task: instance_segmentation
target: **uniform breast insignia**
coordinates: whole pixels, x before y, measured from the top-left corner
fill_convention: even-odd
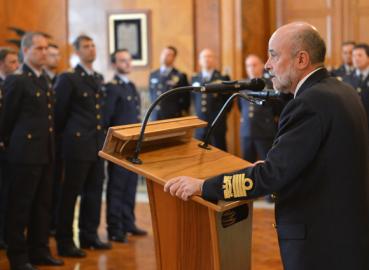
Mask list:
[[[179,79],[179,77],[177,76],[172,76],[170,80],[166,81],[166,83],[167,85],[172,87],[176,85],[178,83]]]
[[[173,84],[174,85],[178,83],[180,79],[179,76],[175,75],[171,77],[171,81]]]
[[[224,176],[223,181],[223,185],[222,187],[224,191],[224,198],[227,199],[234,198],[247,197],[247,191],[251,190],[253,187],[253,180],[245,177],[245,174],[235,174],[231,176]]]
[[[111,80],[110,83],[110,84],[115,85],[119,84],[118,83],[118,81],[114,79],[115,80]]]
[[[157,78],[153,78],[149,81],[153,84],[157,84],[159,81]]]

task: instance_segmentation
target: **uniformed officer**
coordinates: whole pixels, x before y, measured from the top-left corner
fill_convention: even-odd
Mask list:
[[[138,178],[136,174],[119,166],[109,162],[108,167],[107,206],[107,220],[109,239],[113,241],[127,243],[127,233],[131,233],[134,235],[146,235],[146,232],[138,228],[135,224],[135,216],[134,212],[137,183]],[[122,49],[113,53],[111,57],[111,61],[116,73],[113,80],[106,85],[106,103],[104,108],[107,127],[137,123],[141,122],[140,111],[140,97],[133,82],[129,80],[127,76],[131,73],[131,56],[127,49]]]
[[[361,43],[356,45],[353,50],[353,61],[355,69],[349,76],[344,76],[343,80],[348,83],[356,89],[361,98],[367,113],[368,121],[369,126],[369,44]]]
[[[61,156],[61,139],[56,136],[55,139],[55,143],[56,149],[55,154],[54,173],[53,192],[52,215],[50,227],[50,234],[55,235],[56,230],[57,216],[58,206],[60,201],[61,191],[62,176],[63,166],[63,162]],[[55,44],[49,44],[46,63],[44,67],[44,71],[49,81],[54,86],[57,78],[57,69],[61,59],[59,47]]]
[[[5,154],[4,144],[0,137],[0,249],[5,249],[6,247],[4,236],[5,230],[5,217],[7,206],[6,207],[7,202],[9,185],[9,179]],[[0,51],[0,119],[1,121],[2,109],[3,109],[4,93],[3,84],[7,76],[12,74],[18,69],[19,65],[18,57],[17,52],[11,49],[7,48],[2,48]]]
[[[352,88],[330,76],[324,65],[326,48],[322,38],[314,27],[306,23],[297,22],[286,25],[276,30],[269,41],[269,58],[265,67],[272,73],[274,87],[282,92],[294,94],[294,99],[289,101],[282,113],[276,139],[264,162],[259,162],[250,167],[209,178],[205,181],[182,176],[169,180],[165,186],[165,190],[178,197],[186,200],[193,195],[199,195],[208,200],[246,200],[272,193],[276,194],[276,226],[284,270],[369,269],[369,200],[369,146],[367,121],[365,111],[358,96]]]
[[[352,57],[353,49],[356,44],[354,41],[346,41],[342,43],[341,48],[342,65],[336,69],[332,70],[331,72],[332,76],[334,76],[341,80],[346,76],[349,76],[354,70],[353,60]]]
[[[220,94],[216,93],[210,94],[193,93],[194,104],[196,113],[199,118],[208,122],[208,123],[212,123],[226,101],[229,97],[229,95]],[[201,86],[207,83],[212,83],[230,80],[229,76],[223,75],[217,70],[215,68],[215,57],[213,52],[209,49],[203,49],[199,55],[199,63],[201,71],[192,77],[192,86]],[[213,131],[210,138],[210,144],[214,145],[214,146],[226,151],[226,133],[227,127],[226,125],[227,115],[224,115],[223,118],[219,119],[219,122]],[[200,140],[204,139],[208,128],[198,128],[195,133],[195,137]]]
[[[257,160],[264,160],[268,151],[271,147],[277,130],[278,119],[283,106],[282,100],[276,99],[267,100],[265,105],[261,106],[253,104],[244,99],[240,99],[239,102],[241,113],[241,120],[240,135],[244,159],[254,163]],[[264,71],[264,64],[258,55],[251,54],[246,57],[245,62],[246,71],[248,78],[252,79],[255,78],[261,78],[265,81],[267,90],[273,88],[269,73]]]
[[[187,75],[174,67],[174,63],[177,55],[177,49],[172,46],[167,46],[162,52],[160,58],[161,67],[150,74],[149,83],[149,93],[151,102],[155,101],[160,95],[174,88],[188,86]],[[186,93],[181,93],[175,94],[164,99],[158,104],[152,113],[151,118],[154,120],[159,120],[184,116],[189,114],[190,100],[190,92]]]
[[[79,219],[79,239],[81,248],[106,249],[111,249],[111,244],[100,241],[97,232],[100,221],[101,200],[103,181],[103,162],[98,156],[98,152],[102,147],[105,135],[103,124],[102,108],[103,104],[103,93],[102,88],[103,76],[93,70],[93,63],[96,57],[95,45],[92,39],[85,35],[79,35],[73,43],[75,51],[81,62],[71,71],[59,75],[55,86],[56,96],[55,116],[57,133],[61,135],[62,144],[61,148],[65,172],[59,211],[56,236],[59,255],[70,257],[83,257],[87,254],[76,246],[73,240],[73,222],[75,205],[77,196],[81,195]]]
[[[24,63],[20,74],[8,76],[4,84],[5,92],[5,98],[1,130],[7,152],[11,178],[6,225],[6,233],[8,248],[7,255],[12,269],[35,269],[30,263],[38,265],[62,265],[64,262],[51,256],[48,244],[48,234],[50,218],[52,179],[52,164],[54,157],[54,125],[53,116],[54,96],[51,87],[42,73],[42,67],[45,63],[48,44],[46,37],[40,33],[27,33],[22,39],[21,45],[24,58]],[[24,234],[27,228],[27,240]]]

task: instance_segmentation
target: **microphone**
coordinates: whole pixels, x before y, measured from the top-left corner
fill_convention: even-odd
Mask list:
[[[174,94],[191,91],[203,93],[205,94],[210,93],[218,93],[231,94],[235,93],[239,95],[245,95],[239,92],[246,90],[249,90],[256,93],[263,90],[265,86],[265,82],[261,79],[257,78],[259,79],[254,79],[242,81],[223,81],[220,83],[211,83],[204,86],[191,86],[175,88],[161,94],[150,106],[145,114],[144,118],[141,125],[140,135],[139,135],[133,155],[126,158],[131,162],[135,164],[142,164],[142,161],[138,158],[141,151],[141,148],[144,137],[144,133],[150,116],[155,106],[162,100]],[[254,103],[260,103],[260,106],[263,101],[259,101],[255,99]],[[243,97],[249,100],[252,99],[248,97]],[[229,103],[226,104],[223,109],[225,109]],[[218,117],[221,117],[221,113]],[[214,124],[215,126],[216,120]]]
[[[205,149],[210,150],[209,143],[212,132],[218,123],[221,118],[224,117],[227,108],[237,96],[238,97],[245,99],[251,103],[253,103],[257,105],[263,106],[265,102],[265,100],[256,99],[251,97],[247,94],[245,92],[247,91],[240,91],[242,92],[235,93],[230,96],[224,104],[223,106],[211,124],[209,123],[207,128],[207,132],[203,141],[203,142],[198,145],[200,147]],[[257,93],[262,93],[260,92],[254,92]]]
[[[273,98],[278,97],[282,94],[279,91],[271,89],[265,89],[261,91],[245,91],[241,92],[243,93],[250,97],[266,99],[269,98]]]
[[[265,86],[265,82],[261,79],[259,78],[255,78],[250,80],[234,81],[222,81],[219,83],[212,83],[206,84],[203,86],[193,86],[193,92],[208,93],[216,93],[231,94],[246,90],[250,90],[254,92],[258,92],[263,90]]]

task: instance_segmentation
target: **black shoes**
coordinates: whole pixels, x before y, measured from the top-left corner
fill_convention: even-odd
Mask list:
[[[64,257],[81,258],[86,257],[86,253],[82,250],[73,245],[58,245],[57,250],[58,248],[58,255]]]
[[[26,263],[26,264],[14,266],[11,267],[11,270],[37,270],[37,268],[33,267],[30,263]]]
[[[112,241],[122,243],[128,243],[127,235],[124,233],[120,234],[122,235],[109,235],[109,240]]]
[[[111,243],[107,243],[103,242],[97,238],[93,240],[81,239],[80,240],[80,244],[81,248],[86,249],[106,250],[113,248],[112,247]]]
[[[130,233],[135,236],[143,236],[147,235],[147,231],[144,230],[137,227],[133,228],[133,229],[128,231],[128,233]]]
[[[30,256],[30,262],[33,264],[31,265],[49,266],[60,266],[64,265],[64,261],[60,259],[55,258],[50,255],[45,255],[47,256],[35,257]]]

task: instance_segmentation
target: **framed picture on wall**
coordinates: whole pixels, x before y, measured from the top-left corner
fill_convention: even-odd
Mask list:
[[[149,55],[148,40],[149,36],[148,29],[148,11],[123,11],[125,12],[113,13],[108,13],[108,22],[109,54],[110,54],[119,49],[128,49],[132,56],[132,66],[147,66],[149,63]]]

